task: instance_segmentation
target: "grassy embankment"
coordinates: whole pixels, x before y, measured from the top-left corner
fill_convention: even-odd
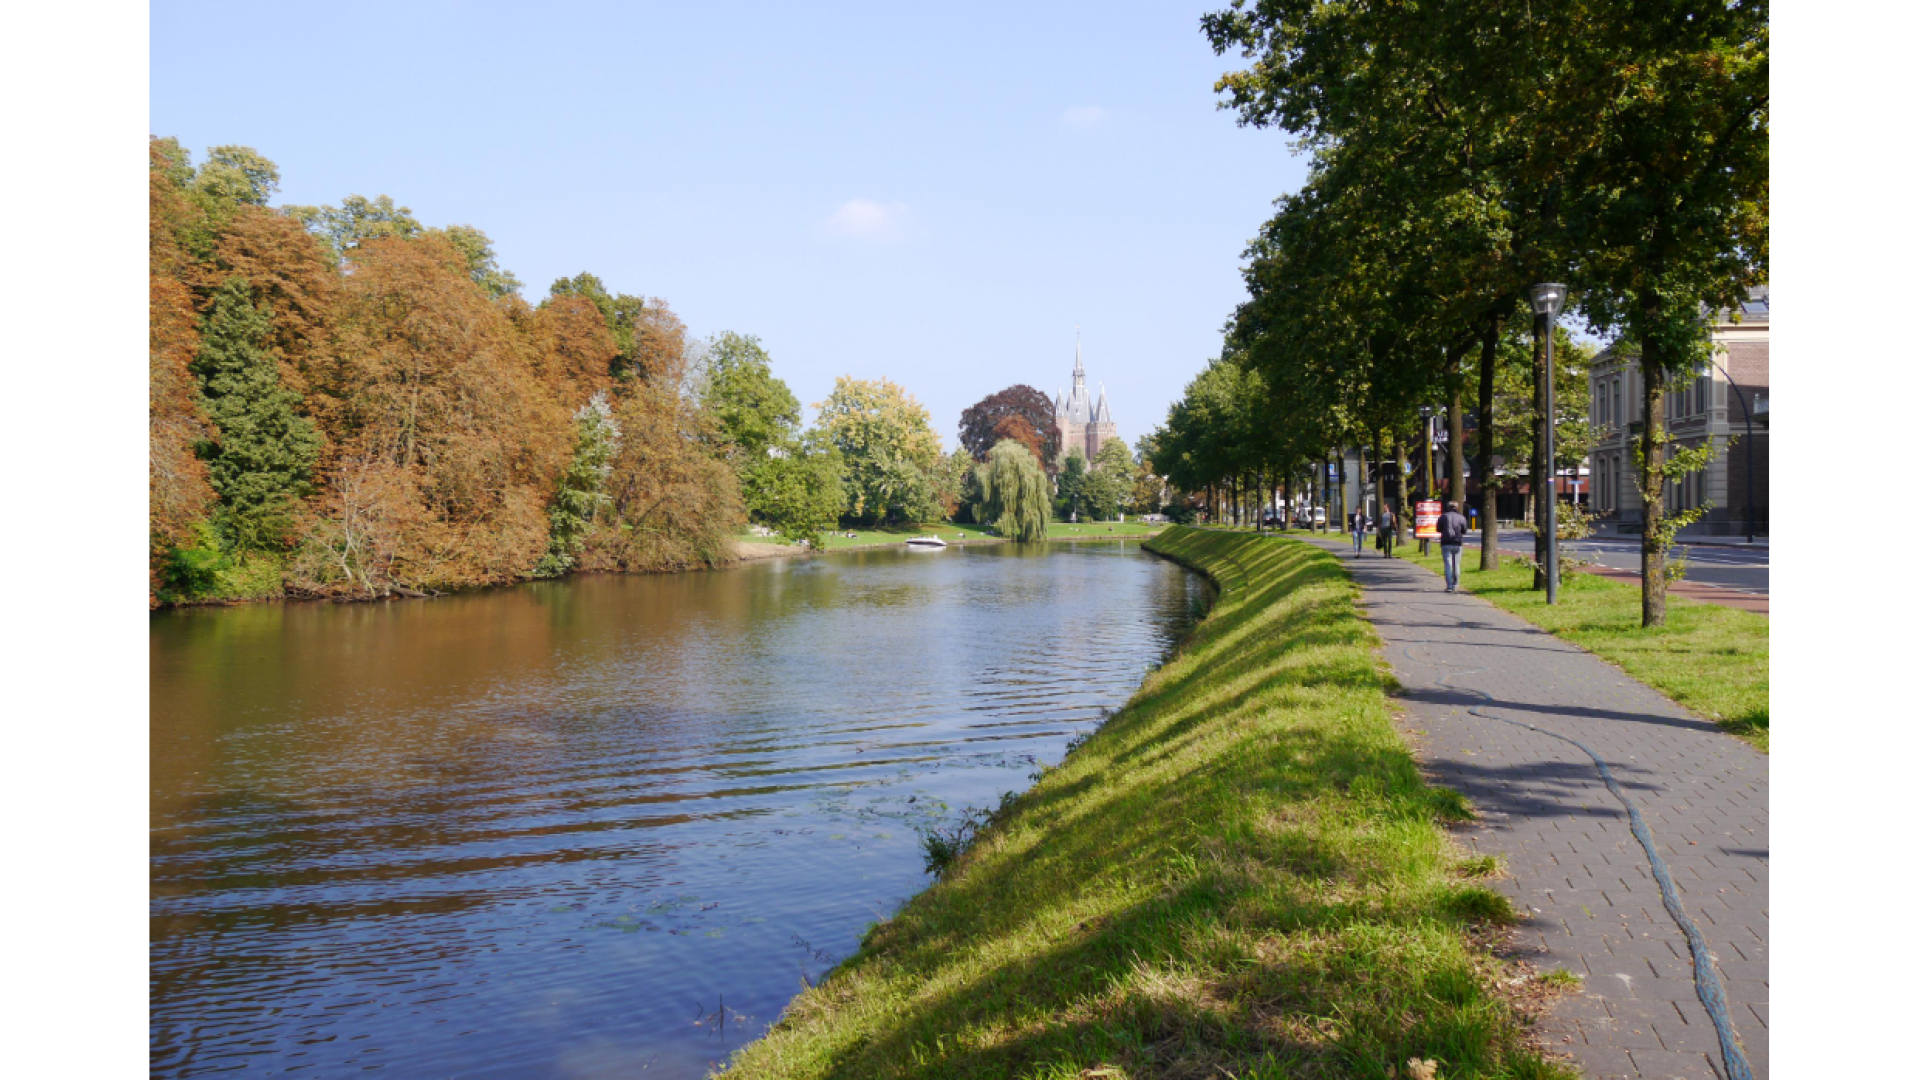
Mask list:
[[[927,535],[935,536],[950,543],[1002,542],[982,525],[945,522],[907,525],[874,526],[840,530],[825,534],[823,550],[830,551],[899,544],[912,537]],[[1166,526],[1133,522],[1071,524],[1053,521],[1049,526],[1049,539],[1138,538],[1154,535]],[[744,543],[778,543],[777,538],[744,533],[737,538]]]
[[[1669,595],[1667,626],[1651,630],[1641,628],[1640,585],[1582,573],[1567,575],[1561,583],[1558,605],[1546,605],[1544,593],[1532,589],[1532,570],[1518,559],[1504,558],[1498,570],[1480,572],[1477,549],[1467,549],[1462,558],[1462,588],[1596,655],[1765,752],[1769,746],[1769,619],[1762,615]],[[1420,557],[1414,544],[1395,551],[1440,575],[1442,568],[1437,543],[1429,556]]]
[[[1489,990],[1504,967],[1468,943],[1475,923],[1509,916],[1505,898],[1471,877],[1485,866],[1463,862],[1438,822],[1462,812],[1458,796],[1426,785],[1394,727],[1372,633],[1355,609],[1356,592],[1333,557],[1308,545],[1172,528],[1150,547],[1210,573],[1224,588],[1213,611],[1175,658],[1151,674],[1131,702],[1025,794],[1008,802],[937,883],[869,932],[857,954],[793,1002],[776,1028],[735,1057],[730,1075],[746,1077],[1403,1077],[1409,1059],[1434,1060],[1443,1078],[1563,1076],[1522,1046],[1517,1012]]]

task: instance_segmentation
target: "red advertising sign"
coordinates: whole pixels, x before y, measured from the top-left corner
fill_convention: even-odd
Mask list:
[[[1434,500],[1422,500],[1415,503],[1415,530],[1414,535],[1416,539],[1438,539],[1439,535],[1437,527],[1443,504]]]

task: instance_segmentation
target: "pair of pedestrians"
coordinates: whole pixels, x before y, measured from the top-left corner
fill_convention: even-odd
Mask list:
[[[1458,502],[1450,502],[1438,522],[1447,593],[1457,592],[1460,572],[1460,557],[1465,536],[1469,528],[1467,520],[1460,512]],[[1391,558],[1396,525],[1392,511],[1384,510],[1378,524],[1378,544],[1386,557]],[[1362,551],[1368,522],[1364,513],[1355,512],[1350,521],[1354,550],[1357,554]]]

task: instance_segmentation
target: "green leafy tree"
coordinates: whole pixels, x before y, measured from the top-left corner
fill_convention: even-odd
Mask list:
[[[195,169],[189,152],[174,138],[150,138],[150,153],[154,155],[156,168],[179,197],[171,223],[174,238],[197,262],[211,259],[220,233],[242,208],[263,206],[279,186],[278,166],[249,147],[221,146],[210,149],[207,161]]]
[[[1127,507],[1134,479],[1134,461],[1125,443],[1115,438],[1104,440],[1094,458],[1092,471],[1085,478],[1083,490],[1091,515],[1100,520],[1113,520]]]
[[[202,446],[210,483],[220,498],[220,530],[230,551],[277,549],[285,545],[294,504],[309,491],[309,480],[323,440],[311,421],[300,414],[300,396],[281,386],[278,360],[264,344],[271,329],[269,316],[252,303],[249,281],[235,274],[218,289],[202,327],[200,348],[191,368],[199,378],[208,416],[217,432],[217,440]]]
[[[711,338],[706,351],[706,382],[701,400],[714,421],[728,454],[743,462],[758,462],[773,448],[789,444],[798,432],[801,419],[800,403],[784,382],[772,374],[769,357],[757,338],[728,331]]]
[[[847,501],[841,477],[845,467],[838,451],[822,433],[816,430],[781,443],[741,472],[741,491],[752,519],[772,529],[783,541],[820,546],[822,533],[836,523]]]
[[[495,299],[518,293],[523,285],[512,273],[501,268],[489,237],[481,230],[469,225],[452,225],[444,228],[426,231],[445,237],[466,260],[472,280]]]
[[[387,237],[409,239],[425,231],[408,207],[395,205],[389,196],[381,195],[373,199],[351,194],[338,207],[291,205],[282,207],[282,211],[298,220],[327,246],[336,260],[346,258],[350,252],[368,240]]]
[[[750,519],[771,529],[790,542],[820,543],[820,534],[835,523],[847,499],[841,476],[844,464],[836,447],[818,431],[800,435],[801,405],[786,384],[772,374],[769,356],[756,337],[727,331],[713,337],[705,350],[705,375],[700,398],[721,453],[735,470]]]
[[[1159,512],[1163,504],[1162,497],[1166,489],[1166,478],[1155,469],[1154,456],[1163,430],[1158,428],[1138,438],[1134,446],[1135,460],[1127,509],[1141,515]]]
[[[974,456],[963,446],[943,458],[935,476],[935,496],[948,520],[963,521],[971,519],[973,507],[978,503],[979,493]]]
[[[573,415],[576,432],[575,452],[559,483],[549,514],[549,547],[533,571],[536,577],[557,577],[572,568],[596,520],[612,503],[607,484],[622,443],[621,430],[604,391],[597,393]]]
[[[1087,507],[1087,495],[1088,464],[1083,451],[1078,446],[1069,448],[1065,455],[1057,477],[1054,506],[1057,515],[1063,522]]]
[[[976,470],[980,496],[980,518],[1003,537],[1021,543],[1045,541],[1047,535],[1048,517],[1047,477],[1038,460],[1027,447],[1015,440],[1007,439],[995,445]]]
[[[276,165],[251,147],[233,146],[220,146],[209,149],[208,159],[196,172],[192,184],[194,190],[216,204],[228,206],[249,205],[264,206],[279,187],[279,173]]]
[[[841,454],[845,466],[846,513],[870,521],[918,521],[936,517],[940,512],[934,481],[942,455],[925,408],[899,385],[887,380],[857,380],[843,375],[826,401],[819,404],[819,427]]]

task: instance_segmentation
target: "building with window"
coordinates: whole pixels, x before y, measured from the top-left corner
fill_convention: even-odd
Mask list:
[[[1060,450],[1063,457],[1076,448],[1082,452],[1090,465],[1096,458],[1101,446],[1107,439],[1118,439],[1117,423],[1112,419],[1103,385],[1096,404],[1088,393],[1079,344],[1077,339],[1071,393],[1057,393],[1055,401],[1055,421],[1059,432]]]
[[[1750,489],[1755,529],[1763,534],[1767,531],[1769,344],[1770,297],[1765,286],[1755,290],[1737,312],[1717,312],[1711,328],[1712,362],[1689,378],[1675,379],[1665,397],[1663,425],[1673,443],[1695,448],[1711,438],[1717,451],[1707,469],[1668,482],[1665,493],[1665,508],[1674,512],[1708,506],[1704,519],[1684,531],[1683,535],[1736,535],[1745,532]],[[1637,533],[1644,524],[1644,507],[1634,479],[1634,447],[1643,429],[1641,372],[1635,352],[1615,346],[1599,354],[1590,369],[1590,417],[1597,440],[1590,456],[1591,505],[1596,516],[1622,532]],[[1753,444],[1746,445],[1750,409]]]

